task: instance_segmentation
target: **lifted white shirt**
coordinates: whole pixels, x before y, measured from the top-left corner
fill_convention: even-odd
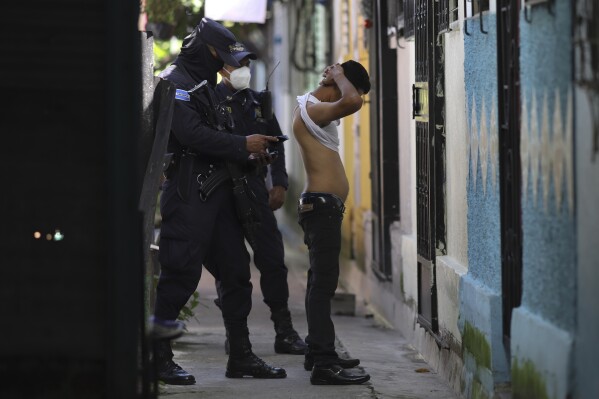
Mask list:
[[[307,93],[301,96],[297,96],[297,100],[299,105],[301,118],[304,122],[307,129],[318,141],[326,147],[336,152],[339,152],[339,139],[337,127],[340,122],[336,120],[323,127],[321,127],[314,123],[308,114],[306,107],[307,103],[320,103],[320,101],[310,93]]]

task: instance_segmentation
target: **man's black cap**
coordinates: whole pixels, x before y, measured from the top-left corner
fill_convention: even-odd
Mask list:
[[[246,50],[245,46],[241,43],[237,41],[236,37],[230,31],[220,24],[208,18],[203,18],[198,26],[198,30],[199,36],[203,42],[214,47],[219,56],[225,64],[236,67],[241,66],[240,61],[247,56],[251,59],[257,59],[256,55]]]

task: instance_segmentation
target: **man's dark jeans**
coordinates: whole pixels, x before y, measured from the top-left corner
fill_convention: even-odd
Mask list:
[[[304,241],[309,250],[310,268],[308,272],[307,287],[305,303],[308,325],[308,335],[306,339],[308,346],[307,356],[313,358],[315,365],[324,366],[335,363],[338,356],[335,350],[335,332],[333,323],[331,319],[331,302],[338,284],[339,270],[339,256],[341,244],[341,227],[344,209],[343,202],[336,196],[326,193],[303,193],[300,199],[298,207],[298,221],[304,232]]]

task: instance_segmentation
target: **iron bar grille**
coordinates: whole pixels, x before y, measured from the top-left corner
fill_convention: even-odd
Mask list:
[[[428,122],[416,122],[416,140],[417,162],[417,244],[418,254],[428,260],[433,259],[432,230],[432,208],[430,187],[431,185],[431,158],[429,140],[430,142]]]
[[[520,127],[519,36],[519,0],[498,0],[498,9],[497,27],[498,35],[497,45],[498,61],[498,101],[500,160],[500,203],[502,270],[503,331],[505,341],[509,346],[512,310],[520,305],[522,292],[522,237],[521,202]]]
[[[436,10],[437,33],[443,33],[449,31],[449,14],[450,16],[449,9],[450,9],[449,4],[449,0],[436,0],[438,6]]]
[[[416,82],[415,87],[420,88],[415,90],[416,94],[414,101],[419,104],[420,108],[418,112],[419,116],[416,122],[416,148],[417,176],[416,180],[417,200],[417,253],[429,261],[433,258],[433,241],[432,237],[433,225],[432,195],[431,190],[432,174],[431,164],[433,160],[431,154],[429,128],[430,102],[418,100],[425,96],[429,99],[429,90],[427,90],[430,75],[429,70],[429,41],[428,0],[416,0],[415,9],[415,53],[416,68],[415,75]]]
[[[431,149],[434,159],[432,167],[435,167],[434,180],[431,184],[435,184],[434,194],[435,208],[435,218],[434,222],[435,230],[435,245],[437,254],[443,255],[447,254],[446,235],[446,203],[445,193],[446,191],[445,158],[446,139],[445,134],[445,115],[444,78],[445,74],[444,63],[444,42],[445,36],[437,32],[432,33],[436,39],[432,45],[434,48],[433,67],[434,85],[435,89],[430,93],[432,104],[431,112],[432,116],[430,127],[433,132],[434,136],[430,143]]]
[[[416,0],[415,17],[416,55],[416,65],[415,78],[416,82],[428,82],[429,72],[428,41],[427,4],[426,0]]]
[[[416,120],[416,156],[417,226],[418,279],[419,323],[436,337],[438,332],[438,320],[436,274],[436,249],[445,250],[445,200],[443,194],[445,181],[444,164],[444,132],[443,63],[443,35],[439,34],[440,23],[436,21],[441,14],[445,15],[445,25],[448,25],[448,2],[443,0],[415,0],[415,43],[416,81],[413,87],[414,105],[413,115]]]
[[[418,299],[418,323],[430,331],[438,331],[438,326],[436,314],[436,290],[432,288],[434,285],[435,278],[434,271],[434,263],[419,256],[418,259],[418,268],[417,273],[418,277],[419,291],[421,294]]]
[[[449,21],[450,25],[453,22],[458,21],[459,17],[459,0],[449,0]]]
[[[415,34],[415,0],[403,0],[404,4],[403,8],[404,12],[404,37],[407,39],[414,38]]]

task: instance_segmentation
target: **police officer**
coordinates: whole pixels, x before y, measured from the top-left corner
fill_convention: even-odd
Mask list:
[[[230,177],[227,173],[230,164],[246,164],[250,154],[264,154],[269,142],[277,141],[276,138],[256,134],[245,137],[231,134],[223,127],[231,125],[218,110],[214,94],[217,73],[225,63],[239,65],[233,55],[241,50],[234,35],[217,22],[204,18],[191,34],[184,39],[181,51],[175,61],[159,76],[174,83],[176,87],[175,103],[168,149],[174,156],[174,161],[167,171],[161,199],[162,220],[160,250],[161,275],[157,287],[155,317],[159,320],[175,320],[180,311],[197,287],[201,275],[203,263],[207,262],[219,265],[212,271],[221,283],[222,314],[230,343],[230,353],[225,376],[231,378],[249,376],[260,378],[286,378],[285,370],[267,365],[252,352],[246,318],[250,312],[252,286],[250,280],[249,259],[240,222],[237,216]],[[159,379],[168,384],[187,385],[195,383],[195,378],[175,363],[169,341],[161,341],[157,349],[156,361]]]
[[[288,182],[288,178],[285,166],[285,157],[283,141],[270,145],[271,156],[265,162],[273,161],[270,165],[272,188],[268,190],[265,183],[267,167],[257,160],[255,165],[248,170],[247,179],[249,187],[255,196],[260,221],[253,246],[254,254],[254,262],[260,273],[260,284],[265,303],[269,306],[276,335],[274,349],[276,353],[304,355],[307,347],[293,327],[288,304],[289,292],[287,280],[288,271],[284,261],[284,248],[282,238],[273,211],[280,208],[284,203]],[[219,72],[223,80],[217,85],[216,90],[219,101],[234,120],[234,133],[241,135],[258,133],[281,137],[282,133],[276,118],[272,115],[266,120],[268,110],[263,110],[261,94],[249,88],[250,77],[250,59],[257,59],[253,53],[238,52],[234,56],[241,66],[236,66],[225,64]]]

